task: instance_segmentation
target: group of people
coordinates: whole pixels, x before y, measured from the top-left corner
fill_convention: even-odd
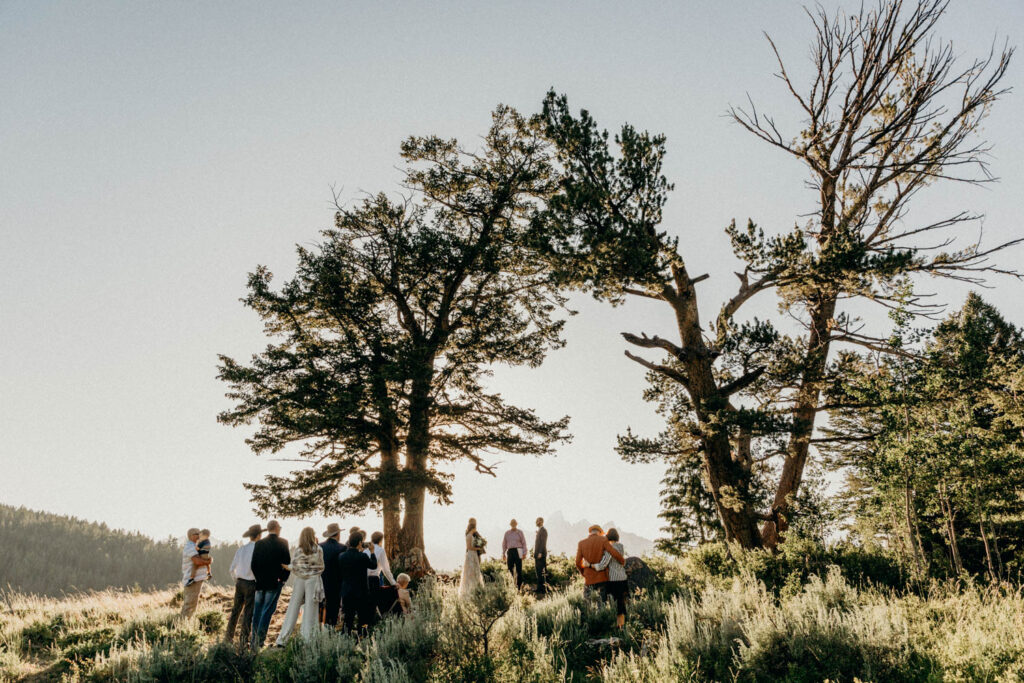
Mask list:
[[[313,527],[304,527],[294,549],[280,535],[280,524],[274,519],[264,528],[255,523],[242,535],[249,540],[236,551],[229,571],[235,582],[235,593],[224,639],[232,643],[237,629],[241,646],[262,649],[283,587],[292,574],[295,579],[283,625],[274,645],[284,646],[302,615],[302,638],[309,638],[318,627],[336,629],[340,618],[345,632],[368,629],[380,614],[411,614],[412,606],[408,574],[392,575],[381,531],[368,536],[356,526],[350,529],[345,543],[341,542],[342,531],[338,523],[329,524],[319,544]],[[614,527],[606,533],[595,524],[578,544],[575,563],[585,582],[585,595],[597,594],[616,600],[618,627],[624,626],[627,589],[625,550]],[[194,615],[204,583],[211,577],[210,531],[191,528],[183,552],[183,601],[181,617]],[[480,557],[486,553],[487,541],[478,533],[476,520],[470,517],[466,532],[466,554],[458,594],[465,598],[483,583]],[[502,541],[502,556],[519,590],[523,585],[523,560],[530,553],[525,535],[514,518]],[[547,592],[548,535],[543,518],[537,518],[533,552],[537,578],[536,591],[539,597]]]
[[[625,568],[625,550],[617,530],[611,527],[606,534],[599,524],[588,528],[588,536],[578,543],[575,563],[577,570],[583,575],[586,595],[595,594],[614,599],[616,604],[617,624],[621,629],[624,625],[626,611],[625,604],[628,589],[627,574]],[[468,596],[483,583],[480,558],[486,551],[487,541],[478,533],[476,518],[470,518],[466,532],[466,555],[459,587],[460,596]],[[523,560],[529,553],[525,535],[518,527],[517,521],[513,519],[502,540],[502,556],[519,590],[523,584]],[[539,596],[545,595],[547,588],[548,535],[543,518],[537,518],[533,554],[537,579],[536,590]]]
[[[485,554],[487,541],[478,532],[476,519],[470,517],[466,531],[466,554],[460,580],[459,595],[467,598],[475,589],[483,584],[480,557]],[[523,560],[529,553],[524,533],[519,529],[517,521],[512,518],[509,530],[505,532],[502,543],[502,556],[505,560],[509,571],[516,583],[517,588],[521,589],[523,582]],[[546,594],[547,584],[546,566],[547,562],[547,531],[544,527],[544,518],[537,518],[533,556],[535,561],[537,580],[536,591],[539,596]]]
[[[338,524],[332,522],[322,534],[324,540],[318,543],[314,528],[305,527],[294,549],[280,535],[280,524],[272,519],[265,528],[255,523],[242,535],[249,540],[236,551],[229,571],[235,582],[235,592],[225,639],[232,643],[239,630],[239,644],[257,650],[263,647],[283,587],[292,574],[295,578],[287,611],[275,645],[283,646],[291,635],[302,613],[301,635],[308,639],[318,627],[337,629],[340,616],[347,632],[368,628],[376,621],[378,613],[411,614],[412,606],[408,574],[392,575],[381,532],[374,532],[367,541],[367,533],[357,527],[350,529],[345,543],[341,542],[342,530]],[[202,537],[199,529],[189,529],[183,553],[183,601],[181,617],[194,615],[204,582],[209,579],[212,560],[208,550],[201,552]]]

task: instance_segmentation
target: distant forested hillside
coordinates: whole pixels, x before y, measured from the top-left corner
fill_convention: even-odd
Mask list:
[[[65,516],[0,505],[0,589],[12,589],[25,593],[53,596],[80,591],[137,587],[144,589],[161,588],[180,580],[181,545],[172,540],[158,542],[142,534],[111,529],[105,525]],[[227,584],[229,580],[227,571],[236,546],[222,545],[213,548],[215,581]]]

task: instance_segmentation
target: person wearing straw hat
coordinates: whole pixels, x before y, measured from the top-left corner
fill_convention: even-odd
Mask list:
[[[579,542],[575,563],[577,568],[584,577],[585,584],[584,595],[590,595],[596,592],[604,593],[605,585],[609,579],[608,570],[596,570],[592,565],[596,565],[600,563],[605,552],[609,553],[618,562],[624,564],[625,558],[606,538],[600,525],[593,525],[588,528],[589,536]]]
[[[243,533],[243,537],[248,538],[249,542],[241,546],[236,552],[229,569],[229,573],[235,580],[235,590],[233,603],[225,635],[225,642],[233,643],[236,627],[241,617],[241,626],[238,643],[243,646],[248,645],[250,638],[256,588],[256,580],[252,570],[253,549],[264,531],[260,524],[254,524]]]
[[[320,545],[323,551],[324,563],[324,569],[322,575],[325,597],[322,615],[322,623],[331,628],[336,628],[341,604],[341,577],[337,559],[345,550],[345,546],[340,543],[341,528],[339,524],[331,522],[322,535],[325,539]]]

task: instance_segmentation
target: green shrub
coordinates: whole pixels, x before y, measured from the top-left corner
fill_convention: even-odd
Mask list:
[[[226,624],[226,619],[223,612],[215,610],[208,610],[199,614],[196,618],[200,628],[205,634],[215,635],[221,632],[224,628]]]
[[[749,575],[764,583],[768,589],[776,595],[782,592],[792,595],[813,576],[824,576],[831,566],[838,566],[849,582],[859,586],[875,586],[904,590],[909,588],[909,578],[903,571],[896,556],[880,550],[869,551],[849,544],[825,546],[809,540],[794,537],[787,540],[777,553],[767,550],[743,550],[720,542],[704,544],[689,551],[679,561],[651,558],[648,562],[661,578],[661,587],[670,594],[699,590],[707,583],[723,586],[729,585],[736,576]]]
[[[357,641],[353,637],[337,632],[319,631],[308,640],[294,637],[283,650],[266,650],[258,656],[255,681],[268,683],[280,681],[288,681],[294,683],[316,683],[321,681],[354,680],[365,662],[365,658],[357,649]]]
[[[196,660],[193,672],[193,681],[251,681],[254,675],[255,659],[252,653],[246,649],[240,651],[230,644],[226,643],[214,643]]]
[[[20,637],[28,649],[45,649],[53,645],[57,637],[48,621],[37,621],[25,627],[20,631]]]
[[[438,624],[430,618],[432,614],[421,608],[413,618],[399,617],[390,617],[382,621],[375,629],[366,648],[368,662],[392,662],[400,666],[402,674],[397,673],[398,669],[373,669],[368,675],[368,680],[386,680],[377,678],[386,674],[396,680],[402,676],[410,676],[412,680],[427,680],[436,651],[439,634]],[[418,603],[422,606],[430,599],[421,588]]]

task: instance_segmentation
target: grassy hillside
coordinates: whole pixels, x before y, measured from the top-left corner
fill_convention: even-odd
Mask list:
[[[224,586],[206,592],[195,619],[176,621],[181,592],[171,590],[151,593],[107,592],[58,600],[8,595],[0,599],[0,681],[289,681],[440,682],[602,681],[608,683],[682,681],[1016,681],[1024,678],[1024,595],[1018,587],[939,584],[917,589],[880,587],[859,571],[871,566],[855,553],[820,553],[797,568],[792,558],[773,558],[762,554],[739,560],[739,573],[714,561],[721,553],[701,551],[679,561],[655,561],[657,583],[633,596],[624,632],[616,631],[612,606],[583,598],[578,577],[542,601],[514,591],[503,572],[497,572],[473,601],[458,600],[453,582],[428,580],[416,587],[413,619],[389,619],[361,642],[338,634],[321,634],[308,643],[294,637],[285,649],[267,649],[255,657],[220,643],[230,594]],[[851,565],[850,580],[836,564],[818,573],[820,557]],[[287,589],[270,632],[273,640],[288,600]]]
[[[138,587],[144,590],[161,588],[180,580],[181,547],[172,541],[156,541],[141,534],[110,529],[106,525],[89,522],[71,517],[0,505],[0,587],[30,594],[54,596],[83,591]],[[220,546],[213,549],[215,582],[229,582],[227,571],[236,546]]]

